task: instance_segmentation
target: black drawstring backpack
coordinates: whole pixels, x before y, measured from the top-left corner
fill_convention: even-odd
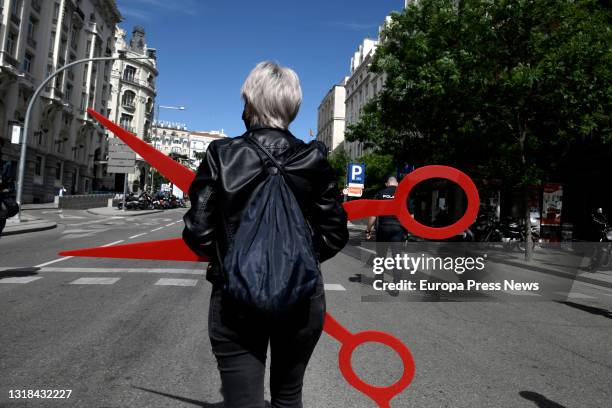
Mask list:
[[[266,179],[243,211],[238,229],[234,235],[223,261],[224,279],[224,293],[239,304],[254,312],[259,312],[266,315],[279,315],[290,311],[293,307],[310,298],[315,291],[320,272],[319,265],[313,245],[312,230],[305,217],[293,191],[289,186],[290,180],[283,166],[250,134],[244,138],[265,155],[272,165],[266,168],[268,174]],[[260,156],[265,167],[266,160]]]

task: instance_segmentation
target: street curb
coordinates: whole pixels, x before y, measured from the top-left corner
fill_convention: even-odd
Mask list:
[[[5,229],[0,236],[16,235],[18,234],[34,232],[49,230],[57,227],[57,223],[53,222],[48,222],[44,223],[40,223],[38,226],[34,226],[31,228],[26,228],[9,231]]]

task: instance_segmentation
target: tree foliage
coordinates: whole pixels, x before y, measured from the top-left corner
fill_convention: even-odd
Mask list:
[[[611,152],[612,138],[610,123],[612,100],[612,42],[611,9],[608,2],[592,0],[422,0],[391,16],[393,20],[384,30],[371,67],[372,71],[386,74],[385,89],[365,107],[360,122],[348,128],[347,139],[362,141],[384,152],[392,152],[396,160],[416,164],[446,164],[461,168],[477,180],[501,179],[507,186],[523,188],[525,216],[527,221],[527,187],[544,181],[572,160],[590,160],[572,154],[573,148],[589,145]]]
[[[513,0],[483,1],[423,0],[392,16],[392,23],[383,31],[383,40],[376,52],[372,66],[373,71],[387,73],[384,91],[366,106],[360,122],[350,127],[347,136],[348,140],[360,140],[385,152],[392,152],[397,160],[419,165],[436,163],[453,165],[471,172],[473,178],[498,178],[519,186],[538,183],[554,170],[577,141],[594,140],[605,143],[611,142],[609,113],[612,99],[610,80],[612,69],[610,9],[596,0]]]

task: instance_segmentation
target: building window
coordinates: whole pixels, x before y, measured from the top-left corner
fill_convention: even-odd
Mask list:
[[[135,78],[136,70],[136,68],[131,66],[127,66],[124,71],[123,78],[125,81],[129,81],[134,82]]]
[[[91,49],[91,44],[92,44],[91,40],[88,40],[86,46],[86,51],[85,53],[87,57],[89,57]]]
[[[89,64],[87,63],[84,64],[83,73],[83,83],[82,81],[83,86],[86,86],[87,84],[87,79]]]
[[[59,3],[56,2],[54,5],[53,18],[53,23],[57,23],[59,15],[59,10],[60,6]]]
[[[21,6],[21,0],[13,0],[11,10],[12,15],[19,17]]]
[[[57,161],[59,162],[56,163],[55,174],[55,179],[59,181],[63,180],[62,179],[62,162]]]
[[[50,36],[49,49],[49,53],[53,53],[54,51],[55,33],[56,35],[55,31],[52,31]]]
[[[17,36],[14,32],[10,32],[7,37],[6,51],[10,56],[15,57],[15,51],[17,40]]]
[[[82,93],[80,108],[81,110],[85,110],[86,106],[87,97],[86,93]]]
[[[35,175],[38,176],[42,176],[43,168],[43,157],[38,155],[37,155],[35,159]]]
[[[133,107],[134,105],[135,94],[133,91],[127,90],[129,91],[125,91],[122,97],[122,105],[124,106]]]
[[[125,129],[127,130],[131,130],[131,126],[132,116],[130,115],[122,114],[120,120],[120,126]]]
[[[29,53],[26,52],[24,57],[23,66],[23,70],[28,73],[30,74],[33,61],[33,56]]]
[[[66,100],[70,101],[72,97],[72,93],[73,87],[72,85],[68,83],[66,86],[65,97]]]
[[[72,48],[76,50],[78,45],[78,37],[79,31],[77,27],[73,27],[71,34],[71,44]]]
[[[36,33],[37,22],[34,18],[30,17],[28,24],[27,33],[27,38],[30,43],[34,40]]]

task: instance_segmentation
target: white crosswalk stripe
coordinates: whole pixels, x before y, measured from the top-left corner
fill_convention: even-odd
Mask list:
[[[0,278],[0,283],[5,283],[22,284],[29,283],[35,281],[43,278],[39,276],[29,276],[27,277],[14,277]]]
[[[328,283],[324,284],[324,289],[328,291],[345,291],[346,289],[340,284],[333,284]]]
[[[177,279],[167,278],[163,278],[158,280],[155,284],[155,285],[164,286],[196,286],[196,285],[198,281],[197,279]]]
[[[77,279],[74,281],[70,282],[70,284],[80,285],[81,284],[91,284],[95,285],[99,284],[108,285],[116,283],[120,278],[111,278],[105,277],[103,278],[81,278]]]

